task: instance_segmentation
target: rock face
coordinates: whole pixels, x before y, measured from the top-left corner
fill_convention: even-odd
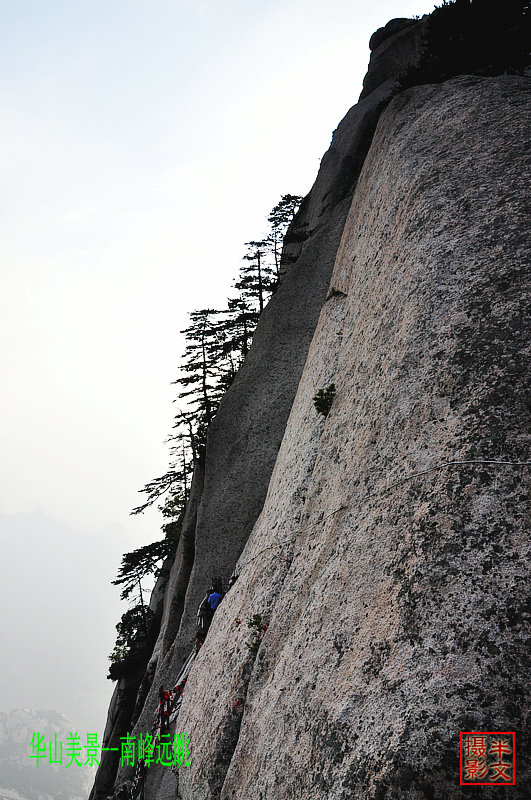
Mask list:
[[[191,674],[177,728],[189,732],[193,765],[181,771],[179,795],[183,800],[298,798],[431,798],[435,800],[469,796],[459,785],[459,731],[517,731],[517,753],[524,753],[525,665],[530,641],[525,629],[526,527],[529,523],[529,467],[511,463],[531,461],[529,387],[531,358],[530,289],[522,235],[526,191],[524,110],[530,96],[526,79],[462,77],[440,85],[415,88],[396,97],[382,115],[348,215],[327,298],[323,307],[261,514],[241,558],[241,575],[221,606]],[[255,657],[245,645],[251,634],[244,622],[257,612],[270,624]],[[315,413],[311,396],[333,380],[338,391],[326,421]],[[486,797],[524,797],[523,756],[517,757],[517,787],[484,789]]]
[[[166,591],[161,632],[150,663],[150,690],[134,731],[135,735],[149,728],[157,702],[158,686],[173,683],[192,646],[197,608],[213,576],[229,577],[263,506],[269,482],[320,312],[326,297],[335,258],[354,190],[380,114],[396,90],[396,80],[388,79],[349,111],[334,133],[330,148],[323,158],[314,187],[303,203],[290,229],[283,254],[284,279],[262,314],[248,357],[222,402],[209,431],[205,467],[197,470],[184,529]],[[173,797],[174,789],[165,769],[152,767],[146,785],[148,794],[155,794],[164,775],[168,784],[164,796]],[[103,790],[92,795],[91,800],[100,800],[106,796]],[[127,769],[119,773],[119,780],[129,777]]]
[[[376,31],[371,38],[369,45],[371,50],[371,55],[368,72],[363,81],[363,90],[360,96],[361,101],[389,79],[396,80],[409,67],[417,64],[420,58],[426,32],[427,16],[419,21],[404,19],[395,19]]]
[[[133,722],[139,715],[144,703],[148,688],[151,684],[155,664],[148,662],[149,651],[128,675],[121,678],[117,681],[109,706],[102,745],[111,748],[120,748],[120,739],[130,731]],[[119,751],[109,750],[101,753],[98,767],[89,800],[107,797],[113,786],[119,764]],[[171,564],[167,558],[164,563],[151,595],[149,607],[153,613],[156,630],[161,625],[166,589]]]
[[[371,63],[361,99],[338,126],[315,183],[288,232],[283,253],[284,279],[262,316],[247,360],[222,402],[208,435],[206,464],[196,471],[183,531],[164,597],[161,631],[142,688],[148,694],[133,733],[150,728],[159,685],[172,686],[193,643],[196,610],[212,576],[229,577],[237,561],[242,574],[221,605],[189,677],[177,729],[190,735],[192,764],[175,776],[157,765],[148,770],[145,800],[286,800],[290,799],[438,800],[468,797],[459,787],[459,731],[517,731],[517,754],[524,752],[524,656],[525,514],[529,515],[530,407],[529,402],[530,308],[522,230],[526,191],[524,111],[529,100],[529,80],[516,77],[483,78],[467,76],[398,93],[397,75],[419,58],[425,21],[394,20],[373,35]],[[338,391],[326,420],[313,406],[314,393],[334,382]],[[484,789],[484,797],[521,797],[523,761],[517,756],[517,787]],[[269,628],[251,649],[254,634],[246,623],[256,613]]]
[[[322,225],[318,226],[263,313],[253,341],[253,347],[235,381],[226,394],[209,430],[203,488],[194,493],[182,540],[183,558],[179,549],[170,578],[170,590],[166,596],[161,646],[153,684],[134,733],[150,727],[160,684],[172,685],[193,645],[197,609],[213,577],[229,577],[262,508],[271,474],[320,310],[323,305],[349,202],[344,200],[336,206]],[[165,770],[154,768],[149,771],[147,788],[154,791]],[[240,488],[234,495],[230,490],[234,485]],[[184,547],[189,551],[188,561],[184,557]]]

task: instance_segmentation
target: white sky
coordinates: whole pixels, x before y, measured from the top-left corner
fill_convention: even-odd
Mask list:
[[[2,391],[0,397],[0,515],[41,511],[48,517],[104,539],[109,525],[122,526],[128,550],[159,537],[158,512],[132,518],[127,513],[139,500],[138,489],[165,470],[169,459],[163,442],[171,428],[177,366],[183,345],[178,332],[188,324],[187,313],[195,308],[223,305],[244,251],[243,243],[263,233],[268,213],[284,193],[305,194],[310,189],[334,128],[358,97],[369,58],[368,41],[372,32],[393,17],[429,13],[435,4],[427,0],[254,0],[47,0],[0,0],[0,318]],[[117,615],[110,611],[112,631]]]

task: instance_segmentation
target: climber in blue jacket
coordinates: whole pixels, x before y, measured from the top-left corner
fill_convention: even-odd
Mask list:
[[[221,586],[219,582],[213,580],[211,586],[207,592],[200,605],[198,610],[196,628],[206,633],[212,620],[213,615],[223,596]]]
[[[213,591],[208,598],[208,602],[213,611],[215,611],[222,599],[222,595],[217,591]]]

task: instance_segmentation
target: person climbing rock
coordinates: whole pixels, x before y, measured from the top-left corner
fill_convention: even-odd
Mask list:
[[[160,686],[159,691],[159,713],[160,729],[161,733],[167,733],[169,728],[169,720],[171,712],[171,692],[164,690],[163,686]]]
[[[220,580],[212,579],[211,585],[202,601],[198,609],[196,625],[197,628],[206,632],[211,624],[214,612],[223,596]]]
[[[208,602],[213,612],[216,610],[219,604],[223,598],[223,596],[221,592],[217,590],[218,586],[211,591],[208,597]]]
[[[209,601],[210,591],[208,591],[198,608],[196,624],[197,629],[206,633],[210,625],[213,615],[213,611],[208,601]]]

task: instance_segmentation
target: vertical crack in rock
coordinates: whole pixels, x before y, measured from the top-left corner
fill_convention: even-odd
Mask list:
[[[103,747],[120,747],[120,739],[129,732],[139,716],[149,685],[150,665],[153,660],[157,644],[150,640],[154,651],[149,658],[149,650],[138,665],[124,677],[119,679],[112,696],[103,738]],[[119,764],[119,754],[109,750],[102,753],[94,784],[88,800],[103,800],[112,789]],[[162,568],[151,595],[149,606],[154,615],[155,629],[160,628],[164,602],[170,567],[168,558]]]
[[[202,465],[198,464],[194,471],[189,500],[178,546],[168,582],[168,588],[165,598],[161,631],[152,657],[151,668],[146,676],[147,694],[144,698],[142,711],[133,728],[134,733],[150,729],[159,700],[158,695],[159,686],[172,687],[189,650],[184,655],[175,652],[174,639],[179,626],[184,609],[185,596],[193,566],[195,554],[195,537],[198,508],[203,491],[204,473]],[[167,769],[155,763],[150,769],[145,791],[154,793]],[[123,781],[132,777],[132,768],[122,768],[118,770],[117,781]]]
[[[291,538],[287,539],[287,529],[283,530],[284,537],[280,543],[269,545],[264,552],[258,549],[260,541],[252,537],[238,566],[242,576],[248,564],[255,571],[261,563],[269,570],[263,573],[259,595],[251,599],[247,595],[239,605],[229,604],[237,594],[238,582],[216,615],[215,623],[221,616],[221,612],[230,608],[236,615],[228,618],[228,623],[237,618],[242,618],[242,628],[234,632],[239,662],[238,670],[227,693],[231,700],[223,705],[223,714],[216,719],[215,751],[208,758],[217,766],[209,774],[205,797],[219,798],[227,772],[237,746],[242,720],[246,713],[247,701],[254,682],[259,683],[265,668],[261,645],[255,659],[249,656],[245,643],[250,635],[244,623],[254,613],[261,613],[266,621],[271,615],[289,569],[297,539],[305,529],[302,516],[306,497],[306,490],[311,478],[317,455],[319,440],[324,430],[325,420],[317,415],[311,398],[306,390],[296,396],[290,417],[301,414],[309,424],[307,439],[294,447],[289,436],[284,438],[278,458],[285,465],[282,470],[274,470],[268,495],[278,490],[278,484],[291,483],[292,497]],[[337,291],[329,297],[319,324],[320,336],[324,328],[335,334],[336,354],[339,350],[344,314],[344,293]],[[305,372],[311,372],[315,384],[330,383],[334,375],[334,355],[330,350],[324,363],[320,358],[316,363],[306,365]],[[203,668],[203,675],[216,668],[214,663],[207,661]],[[200,660],[205,663],[209,649],[205,644]],[[199,687],[203,677],[195,673],[195,685]],[[214,622],[208,640],[215,636]],[[291,459],[289,470],[283,458]],[[283,514],[286,510],[278,507],[278,513]],[[303,451],[304,459],[296,457]]]

